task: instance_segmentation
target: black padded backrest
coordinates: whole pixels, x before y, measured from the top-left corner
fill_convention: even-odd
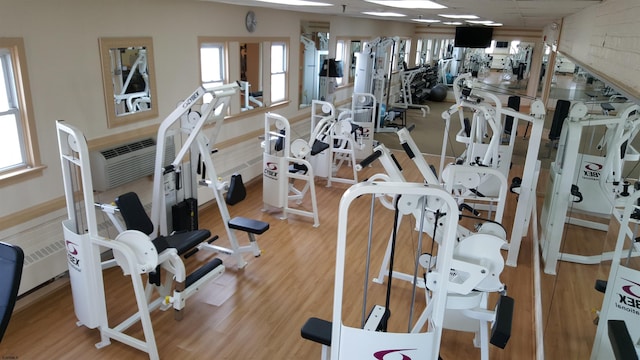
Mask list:
[[[125,222],[126,228],[129,230],[137,230],[149,235],[153,232],[153,224],[145,210],[137,194],[133,192],[129,192],[119,196],[115,201]]]
[[[518,96],[510,96],[508,99],[507,107],[510,108],[515,111],[520,111],[520,106],[521,98]],[[504,133],[510,135],[512,130],[514,119],[512,116],[506,116],[505,118]]]
[[[570,101],[564,100],[557,100],[556,106],[553,118],[549,135],[549,140],[557,140],[559,139],[564,121],[569,113],[570,105]]]
[[[242,174],[236,173],[231,176],[229,188],[225,197],[225,202],[229,205],[234,205],[241,201],[245,199],[246,195],[246,189],[243,183],[241,175]]]
[[[21,278],[24,260],[24,253],[20,247],[2,242],[0,242],[0,332],[0,342],[4,335],[13,311],[17,296]]]

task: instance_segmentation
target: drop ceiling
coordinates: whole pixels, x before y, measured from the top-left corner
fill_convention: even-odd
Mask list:
[[[263,7],[275,9],[346,16],[352,17],[381,18],[361,14],[367,11],[387,11],[405,14],[406,17],[389,19],[395,21],[410,21],[415,18],[448,20],[437,16],[440,14],[470,14],[477,15],[482,20],[490,20],[496,23],[502,23],[504,27],[540,29],[549,24],[560,21],[563,17],[578,12],[587,7],[601,3],[601,0],[441,0],[436,2],[447,7],[447,9],[437,10],[420,10],[414,9],[406,10],[378,5],[360,0],[315,0],[333,5],[326,7],[305,7],[271,4],[253,0],[204,0],[214,2],[255,7]]]

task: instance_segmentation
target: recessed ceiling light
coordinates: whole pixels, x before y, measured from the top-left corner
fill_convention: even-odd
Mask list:
[[[462,25],[462,22],[444,22],[441,24],[448,25]]]
[[[364,0],[367,2],[385,6],[407,9],[444,9],[448,7],[436,3],[432,1],[424,0],[405,0],[401,1],[393,0]]]
[[[439,23],[440,21],[441,20],[431,19],[427,19],[415,18],[417,19],[412,19],[412,21],[426,23]]]
[[[406,16],[406,15],[398,13],[390,12],[363,12],[363,14],[367,15],[383,17],[402,17]]]
[[[475,15],[466,15],[448,14],[438,14],[438,16],[439,16],[452,19],[478,19],[479,17]]]
[[[332,6],[333,4],[319,2],[303,0],[256,0],[256,1],[268,3],[284,5],[299,6]]]
[[[489,23],[484,25],[488,26],[503,26],[503,24],[501,23]]]

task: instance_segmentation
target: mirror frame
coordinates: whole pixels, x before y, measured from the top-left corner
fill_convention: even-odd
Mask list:
[[[158,107],[155,74],[153,45],[151,37],[130,37],[114,38],[104,37],[99,39],[99,42],[102,76],[108,128],[111,128],[158,117],[159,112]],[[117,115],[115,109],[115,95],[112,80],[110,49],[117,48],[126,48],[128,47],[144,47],[147,51],[147,65],[150,96],[151,98],[151,108],[147,110],[127,114]]]

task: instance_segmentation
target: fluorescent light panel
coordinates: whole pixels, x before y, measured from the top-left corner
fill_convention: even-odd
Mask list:
[[[448,7],[439,4],[432,1],[424,0],[406,0],[402,1],[392,0],[364,0],[367,2],[390,7],[406,9],[444,9]]]
[[[257,1],[267,3],[278,4],[282,5],[299,6],[332,6],[333,4],[319,2],[303,0],[255,0]]]
[[[493,24],[494,22],[490,20],[466,20],[467,23],[476,24]]]
[[[452,19],[478,19],[479,17],[475,15],[466,15],[448,14],[438,14],[438,16],[439,16]]]
[[[390,12],[363,12],[363,14],[367,15],[383,17],[402,17],[406,16],[406,15],[398,13]]]
[[[426,23],[439,23],[440,21],[441,20],[431,19],[425,19],[415,18],[417,19],[412,19],[412,21]]]
[[[448,25],[462,25],[462,22],[444,22],[441,24]]]

